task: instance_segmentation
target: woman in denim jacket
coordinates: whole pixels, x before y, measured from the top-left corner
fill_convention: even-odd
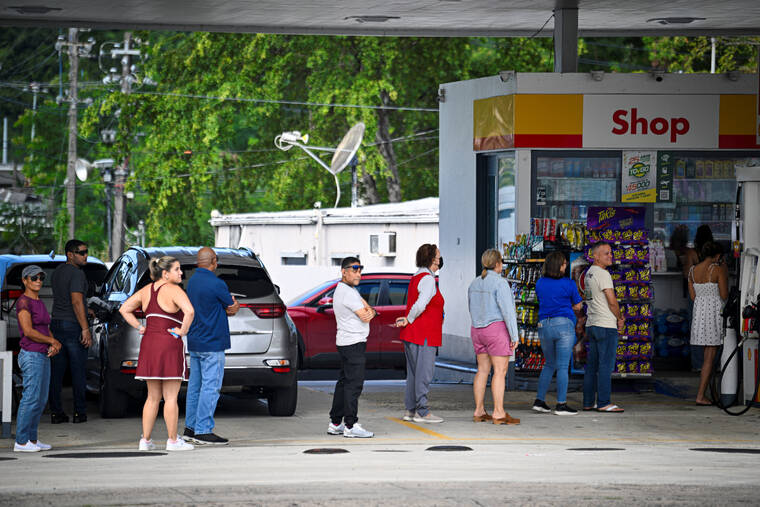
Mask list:
[[[506,279],[502,277],[502,256],[496,249],[489,249],[482,254],[481,261],[483,268],[481,275],[475,278],[468,288],[468,304],[472,323],[471,336],[477,359],[478,370],[473,383],[473,392],[476,406],[473,417],[474,422],[482,422],[492,420],[493,424],[519,424],[520,420],[509,416],[504,410],[503,403],[505,388],[505,380],[509,356],[513,355],[518,338],[518,332],[515,305],[511,289]],[[493,366],[494,373],[491,382],[494,407],[492,416],[486,412],[484,406],[485,392],[488,376]]]

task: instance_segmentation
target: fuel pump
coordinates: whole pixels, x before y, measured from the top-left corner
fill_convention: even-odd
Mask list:
[[[738,313],[735,306],[726,320],[724,346],[724,352],[721,361],[721,393],[719,405],[730,415],[742,415],[754,404],[760,402],[758,395],[758,385],[760,385],[760,361],[758,355],[758,344],[760,340],[760,312],[758,308],[760,301],[760,219],[760,166],[736,167],[737,181],[738,185],[736,207],[736,230],[733,245],[734,255],[740,258],[739,286],[740,290]],[[738,382],[738,365],[732,360],[736,354],[741,354],[743,370],[742,400],[747,406],[739,413],[731,412],[727,408],[736,393],[736,386]]]

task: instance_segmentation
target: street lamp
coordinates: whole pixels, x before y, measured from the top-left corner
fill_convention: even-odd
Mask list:
[[[340,198],[340,188],[337,175],[350,164],[352,165],[352,207],[356,207],[356,171],[355,156],[361,143],[365,129],[365,123],[359,122],[352,127],[346,134],[336,148],[311,146],[306,146],[310,137],[298,131],[291,131],[285,132],[275,137],[274,143],[276,147],[283,151],[288,151],[295,145],[304,151],[320,165],[333,175],[336,186],[336,199],[334,209],[338,206]],[[311,150],[334,152],[329,166]]]
[[[108,255],[110,261],[111,259],[112,235],[111,202],[112,198],[114,175],[113,170],[114,160],[110,158],[96,160],[92,163],[82,158],[77,158],[75,165],[76,178],[82,181],[86,181],[89,175],[90,170],[94,168],[99,170],[105,186],[107,232],[108,242]]]

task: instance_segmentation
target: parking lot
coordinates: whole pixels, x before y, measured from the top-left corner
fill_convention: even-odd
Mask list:
[[[160,420],[154,438],[160,450],[149,457],[136,452],[141,427],[137,413],[123,419],[99,419],[93,399],[88,423],[51,425],[46,413],[40,427],[40,438],[54,446],[51,452],[25,455],[10,453],[11,440],[0,455],[0,504],[44,504],[69,505],[94,504],[221,504],[316,505],[327,504],[494,505],[509,502],[537,504],[580,502],[588,504],[632,504],[755,503],[760,462],[760,411],[753,409],[742,417],[731,417],[714,408],[695,407],[692,398],[678,398],[654,392],[619,392],[613,400],[627,410],[621,415],[590,413],[562,417],[530,411],[534,393],[524,391],[507,393],[507,411],[523,423],[514,427],[472,422],[471,385],[433,384],[431,402],[435,412],[446,419],[441,425],[422,425],[401,421],[403,381],[368,381],[360,403],[360,421],[377,436],[364,440],[330,436],[325,433],[333,383],[328,381],[301,381],[297,414],[288,418],[270,418],[264,401],[231,395],[222,396],[217,413],[217,432],[231,440],[230,446],[197,448],[192,452],[166,454],[161,450],[167,434]],[[670,380],[674,390],[688,396],[694,382],[688,377]],[[344,451],[336,454],[309,454],[304,451],[329,448]],[[570,393],[568,402],[578,407],[581,393]],[[470,450],[434,451],[439,445]]]

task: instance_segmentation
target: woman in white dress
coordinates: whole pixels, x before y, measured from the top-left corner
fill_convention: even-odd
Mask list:
[[[689,294],[694,303],[694,308],[691,329],[691,345],[704,347],[704,359],[701,371],[700,382],[696,399],[696,406],[707,406],[712,404],[705,396],[706,387],[710,377],[718,347],[722,344],[722,322],[721,311],[728,294],[728,280],[727,267],[722,261],[722,249],[719,244],[712,242],[706,242],[700,253],[702,261],[690,268],[688,279]]]

